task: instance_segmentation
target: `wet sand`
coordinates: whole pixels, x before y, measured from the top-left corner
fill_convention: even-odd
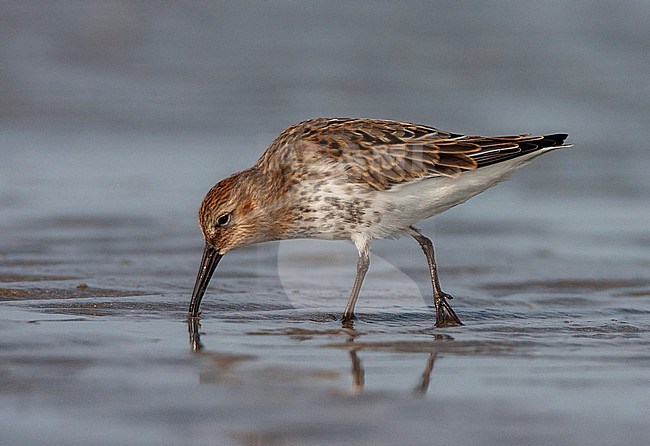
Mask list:
[[[494,9],[461,2],[415,12],[386,3],[369,9],[361,3],[298,8],[260,3],[254,12],[235,6],[109,3],[81,8],[71,1],[32,9],[15,4],[3,10],[1,83],[11,94],[0,95],[0,436],[2,444],[176,445],[181,444],[262,445],[548,445],[646,445],[650,436],[650,234],[647,62],[649,9],[642,3],[502,4]],[[203,301],[200,324],[188,324],[186,313],[203,246],[195,215],[202,196],[216,180],[252,164],[278,132],[295,121],[318,115],[366,116],[414,120],[450,130],[491,134],[569,131],[574,148],[546,155],[494,189],[420,226],[435,241],[443,289],[457,297],[451,302],[465,326],[436,330],[426,262],[416,242],[407,239],[375,242],[353,329],[339,322],[354,276],[356,250],[350,243],[305,241],[270,243],[232,252],[223,259]]]
[[[533,242],[523,253],[509,247],[510,233],[464,233],[454,224],[429,227],[438,238],[444,287],[456,294],[455,307],[466,326],[436,330],[427,286],[426,264],[414,244],[404,240],[380,243],[359,304],[358,319],[352,329],[342,327],[339,320],[353,272],[355,252],[351,245],[308,241],[264,245],[227,256],[205,300],[200,325],[187,324],[185,312],[200,250],[193,228],[172,229],[165,223],[147,225],[150,238],[164,238],[162,245],[140,240],[139,229],[123,221],[112,237],[65,237],[69,222],[62,221],[20,242],[39,249],[3,251],[0,296],[2,301],[0,386],[3,437],[8,444],[182,444],[377,444],[643,444],[650,433],[646,408],[650,395],[650,331],[648,303],[650,281],[640,274],[647,265],[630,257],[625,272],[599,259],[575,258],[543,252]],[[305,285],[304,269],[317,273],[312,286]],[[94,218],[86,222],[100,234],[106,228]],[[498,257],[500,262],[483,262],[481,252]],[[638,261],[637,277],[629,267]]]

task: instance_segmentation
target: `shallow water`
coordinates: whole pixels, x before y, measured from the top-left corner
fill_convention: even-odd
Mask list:
[[[650,183],[648,150],[647,9],[642,3],[522,6],[504,3],[494,9],[461,3],[417,13],[389,6],[259,7],[256,13],[232,6],[157,7],[105,2],[80,9],[64,1],[55,12],[44,3],[33,10],[15,4],[4,9],[3,41],[8,62],[0,78],[13,94],[1,97],[0,157],[0,435],[3,444],[231,444],[236,445],[427,444],[646,444],[650,434],[650,274]],[[295,241],[263,244],[229,254],[222,261],[203,303],[200,325],[188,325],[185,315],[202,248],[195,212],[204,193],[217,179],[253,163],[275,134],[294,121],[315,115],[354,115],[409,119],[446,128],[496,134],[517,131],[568,131],[576,147],[544,156],[491,191],[420,226],[435,241],[443,288],[456,296],[452,303],[465,326],[436,330],[426,261],[414,240],[376,242],[353,328],[343,328],[339,320],[354,276],[355,248],[344,242]],[[247,35],[250,27],[259,30],[264,40]],[[378,63],[389,48],[391,64]]]

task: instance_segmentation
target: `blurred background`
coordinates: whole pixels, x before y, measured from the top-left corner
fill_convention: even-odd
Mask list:
[[[292,123],[315,116],[379,117],[424,123],[454,131],[485,134],[567,131],[578,148],[542,161],[543,179],[558,172],[570,178],[570,184],[562,184],[562,194],[616,194],[618,198],[639,198],[648,192],[648,155],[646,132],[650,107],[648,5],[643,1],[605,2],[410,2],[237,2],[59,1],[3,1],[0,10],[2,49],[0,56],[0,148],[3,156],[1,201],[5,214],[33,199],[15,184],[29,186],[50,177],[69,177],[70,195],[80,213],[93,207],[88,188],[95,188],[105,175],[115,175],[145,202],[156,199],[156,207],[171,198],[198,201],[201,197],[173,192],[197,181],[201,193],[221,175],[253,162],[275,135]],[[42,197],[56,201],[59,184]],[[103,199],[111,202],[118,190],[105,190]],[[534,187],[558,187],[539,178]],[[157,175],[170,177],[162,184],[152,181]]]
[[[225,444],[268,444],[250,430],[282,407],[281,417],[296,429],[285,444],[336,444],[341,411],[367,443],[428,444],[436,424],[436,438],[461,444],[647,443],[648,425],[643,408],[647,402],[650,185],[650,1],[353,2],[243,1],[0,1],[0,300],[10,303],[3,308],[0,389],[5,397],[3,430],[13,442],[44,444],[177,444],[187,438]],[[253,164],[278,133],[293,123],[316,116],[369,117],[411,121],[461,133],[492,134],[567,132],[575,147],[545,155],[506,182],[422,225],[436,244],[444,289],[456,295],[455,308],[468,327],[455,332],[439,375],[450,385],[436,387],[449,415],[441,426],[425,418],[440,407],[435,400],[415,404],[405,396],[402,378],[423,365],[403,353],[432,346],[430,290],[423,256],[410,240],[380,242],[357,309],[372,314],[360,327],[382,346],[361,353],[379,362],[381,374],[367,380],[371,389],[394,392],[376,399],[341,400],[319,390],[332,367],[347,380],[348,350],[316,348],[287,336],[248,338],[252,331],[273,330],[316,318],[315,333],[340,313],[353,279],[356,254],[353,246],[302,241],[265,244],[231,255],[222,262],[202,306],[206,345],[242,354],[252,364],[225,377],[245,384],[246,391],[229,381],[198,390],[195,385],[197,370],[219,377],[238,359],[215,354],[210,367],[188,354],[184,315],[203,244],[195,216],[205,192],[219,179]],[[316,381],[293,379],[305,364],[325,370]],[[398,338],[406,343],[399,361],[382,349]],[[489,361],[511,348],[516,359]],[[276,374],[264,368],[278,363],[287,368]],[[230,326],[228,316],[250,322]],[[70,420],[95,428],[82,432]],[[294,427],[311,420],[313,431]],[[54,438],[48,430],[50,425],[62,428]],[[92,411],[81,410],[76,399],[86,402]],[[25,325],[43,318],[59,322]],[[231,437],[233,430],[250,436]]]
[[[428,124],[447,130],[477,134],[568,132],[575,149],[536,160],[536,168],[525,170],[476,208],[476,217],[487,220],[504,214],[529,214],[536,205],[546,207],[532,217],[552,224],[556,214],[574,214],[573,221],[562,215],[557,224],[604,233],[615,229],[634,233],[632,247],[648,243],[643,218],[650,217],[647,133],[650,106],[649,7],[646,2],[445,2],[234,2],[60,1],[2,1],[0,12],[0,156],[0,202],[4,224],[13,224],[12,236],[1,241],[5,244],[33,240],[33,234],[20,234],[26,219],[123,215],[172,219],[198,236],[194,215],[204,193],[218,179],[253,163],[275,136],[292,123],[316,116],[376,117]]]
[[[508,131],[522,127],[542,131],[548,128],[564,127],[590,143],[614,144],[646,124],[648,88],[647,28],[648,8],[645,2],[501,2],[491,6],[476,2],[326,2],[243,2],[59,1],[2,2],[2,115],[5,125],[57,126],[62,129],[202,133],[254,137],[267,132],[274,134],[294,121],[313,116],[374,116],[435,123],[446,128],[469,127],[479,132]]]
[[[2,50],[0,54],[0,204],[5,228],[0,246],[5,251],[33,249],[51,239],[54,221],[73,232],[78,226],[113,227],[117,217],[131,221],[122,225],[148,233],[151,243],[164,243],[151,227],[188,237],[182,242],[201,249],[195,213],[205,192],[219,179],[254,163],[275,136],[292,123],[316,116],[372,117],[410,121],[470,134],[568,132],[575,148],[546,156],[469,205],[457,208],[435,220],[444,228],[470,227],[477,234],[495,227],[526,228],[543,248],[605,260],[620,252],[646,263],[649,244],[646,221],[650,220],[650,153],[647,143],[650,104],[649,7],[646,2],[409,2],[296,2],[4,1],[0,10]]]

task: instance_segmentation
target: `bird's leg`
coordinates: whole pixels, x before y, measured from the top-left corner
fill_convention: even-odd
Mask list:
[[[367,243],[357,247],[359,250],[359,259],[358,259],[356,275],[353,287],[346,306],[343,317],[343,323],[350,323],[354,318],[354,309],[365,276],[368,270],[370,261],[369,256],[369,246]]]
[[[439,281],[435,259],[434,248],[432,241],[421,233],[419,230],[411,226],[410,228],[412,237],[418,242],[426,257],[429,267],[436,311],[436,327],[446,327],[463,325],[447,300],[454,297],[442,291]]]

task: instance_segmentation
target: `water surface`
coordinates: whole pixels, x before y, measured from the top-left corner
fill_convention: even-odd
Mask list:
[[[256,6],[106,2],[83,6],[64,1],[33,8],[17,3],[3,8],[1,86],[11,94],[0,94],[0,432],[3,444],[107,444],[359,445],[648,444],[650,390],[650,234],[647,53],[649,9],[641,2],[560,5],[554,2],[490,6],[471,3],[403,8],[391,4],[333,3],[327,6],[260,3]],[[435,241],[442,283],[465,326],[436,330],[426,262],[414,240],[375,242],[371,266],[357,307],[359,320],[349,329],[339,321],[354,276],[355,248],[346,242],[295,241],[263,244],[225,256],[203,302],[200,325],[188,325],[185,315],[203,246],[195,215],[202,196],[217,179],[253,163],[276,134],[295,121],[318,115],[366,116],[405,119],[473,133],[547,132],[568,131],[575,148],[547,155],[492,190],[420,226]]]

